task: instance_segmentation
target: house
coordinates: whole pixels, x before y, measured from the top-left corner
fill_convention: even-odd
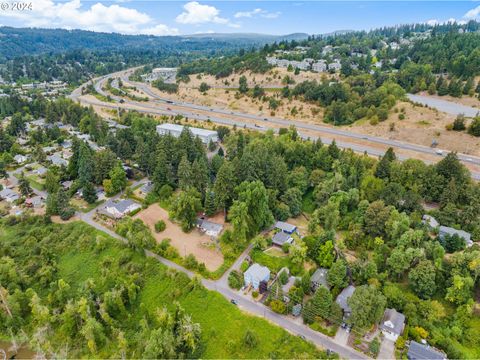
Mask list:
[[[408,349],[407,356],[408,360],[446,360],[447,356],[439,350],[426,344],[422,344],[415,341],[411,341]]]
[[[101,213],[107,216],[112,218],[117,219],[121,218],[141,208],[141,205],[137,203],[130,199],[122,199],[120,200],[110,200],[105,203],[99,211]]]
[[[311,289],[314,293],[318,288],[319,286],[323,286],[327,288],[328,289],[330,289],[330,287],[327,280],[328,273],[328,269],[322,268],[320,268],[315,271],[311,277],[310,282]]]
[[[65,190],[69,190],[73,184],[73,181],[63,181],[61,184],[64,189]]]
[[[395,342],[402,333],[404,329],[405,323],[405,316],[394,309],[386,309],[383,318],[379,327],[382,332],[386,338]]]
[[[41,166],[39,167],[33,171],[33,173],[41,177],[46,175],[47,171],[48,171],[46,167]]]
[[[258,290],[261,282],[267,283],[270,279],[270,271],[267,267],[254,263],[245,271],[244,276],[244,282],[245,286],[252,286],[256,290]]]
[[[422,216],[422,223],[429,227],[430,229],[434,229],[438,228],[440,224],[438,222],[434,217],[426,214]]]
[[[38,208],[42,206],[44,203],[44,199],[40,196],[35,196],[25,200],[25,205],[28,207]]]
[[[281,231],[279,232],[278,232],[273,236],[272,241],[273,244],[278,246],[281,247],[285,244],[292,244],[294,240],[292,236],[289,234],[282,231]]]
[[[219,224],[200,218],[198,218],[197,221],[197,227],[208,236],[217,237],[219,236],[223,229],[223,225]]]
[[[211,140],[213,142],[218,142],[218,133],[215,131],[198,128],[192,127],[186,127],[191,133],[194,137],[198,137],[205,144],[209,144]],[[174,124],[168,123],[157,125],[156,130],[159,135],[165,135],[169,134],[175,137],[179,137],[184,129],[185,127],[181,125]]]
[[[20,198],[19,194],[12,190],[13,189],[6,188],[0,191],[0,199],[4,200],[10,203],[11,203],[19,199]]]
[[[288,234],[292,234],[297,231],[297,227],[296,226],[285,222],[279,221],[278,221],[274,224],[274,228],[279,230]]]
[[[348,299],[352,296],[355,291],[355,287],[353,285],[349,285],[349,286],[342,290],[342,292],[338,295],[336,299],[336,303],[341,307],[344,313],[344,319],[348,318],[349,317],[351,313],[351,309],[348,303]]]
[[[14,156],[14,161],[18,163],[16,164],[21,164],[26,162],[28,159],[28,157],[24,155],[18,154]]]
[[[153,182],[149,181],[140,187],[140,192],[143,194],[147,194],[151,192],[153,190],[154,186]]]
[[[65,168],[68,164],[68,162],[57,154],[52,154],[54,155],[47,156],[47,160],[51,162],[54,165],[61,167],[61,166],[65,166]]]
[[[325,61],[324,60],[320,60],[312,64],[312,70],[316,72],[326,72],[327,70],[327,65]]]
[[[444,239],[446,235],[452,236],[455,235],[459,236],[459,237],[464,239],[465,242],[467,247],[471,247],[473,245],[473,241],[471,239],[471,234],[462,230],[458,230],[453,228],[444,226],[440,226],[439,229],[439,237],[442,241]]]

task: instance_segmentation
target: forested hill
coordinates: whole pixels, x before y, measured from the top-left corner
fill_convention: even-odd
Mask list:
[[[77,30],[47,29],[0,27],[0,62],[21,56],[32,55],[54,52],[56,53],[79,49],[98,50],[111,50],[122,49],[133,50],[137,49],[150,50],[182,51],[211,50],[234,49],[283,40],[297,40],[306,38],[307,34],[295,34],[280,36],[253,34],[207,34],[191,36],[161,36],[139,35],[123,35],[115,33],[101,33],[89,31]]]

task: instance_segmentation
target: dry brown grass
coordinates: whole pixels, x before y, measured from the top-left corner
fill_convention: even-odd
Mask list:
[[[206,267],[209,271],[214,271],[223,264],[223,256],[221,252],[215,248],[215,243],[207,236],[198,231],[195,227],[190,233],[184,233],[181,229],[179,225],[171,221],[168,216],[168,212],[162,208],[158,204],[154,204],[135,215],[134,218],[139,218],[149,227],[157,242],[161,242],[165,238],[171,239],[170,244],[177,249],[181,256],[186,256],[190,254],[194,255],[199,263],[204,263]],[[160,233],[155,233],[154,224],[160,220],[165,221],[166,229]]]

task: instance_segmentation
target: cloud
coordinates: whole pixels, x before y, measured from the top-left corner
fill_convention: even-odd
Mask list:
[[[426,20],[426,24],[432,26],[438,25],[440,22],[439,23],[438,19],[431,19],[427,21]]]
[[[180,14],[176,17],[176,22],[183,24],[202,24],[206,23],[227,24],[229,23],[229,20],[225,18],[219,17],[220,11],[216,7],[208,5],[203,5],[196,1],[187,2],[183,7],[185,11]]]
[[[257,8],[251,11],[239,12],[238,12],[233,16],[236,18],[253,18],[258,16],[263,18],[267,18],[271,19],[276,18],[282,13],[278,12],[269,12],[260,8]]]
[[[22,22],[22,26],[51,28],[80,29],[101,32],[116,32],[124,34],[174,35],[179,33],[177,28],[171,28],[166,25],[156,23],[150,16],[137,10],[114,4],[106,6],[101,3],[96,3],[84,10],[82,6],[81,0],[73,0],[55,3],[54,0],[35,0],[33,3],[33,10],[21,12],[0,12],[0,17],[7,17],[16,19]]]
[[[480,6],[477,6],[477,7],[470,10],[466,13],[464,13],[466,14],[462,17],[468,20],[472,20],[479,19],[480,17]]]

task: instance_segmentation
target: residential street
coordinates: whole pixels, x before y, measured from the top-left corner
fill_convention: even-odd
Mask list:
[[[347,346],[337,342],[336,340],[313,330],[303,324],[299,324],[289,317],[275,313],[267,307],[260,303],[255,302],[241,295],[240,293],[229,288],[228,283],[228,275],[233,269],[237,270],[252,248],[251,244],[245,250],[219,280],[210,280],[202,278],[202,283],[207,289],[218,292],[224,296],[227,300],[235,299],[242,310],[257,316],[263,317],[283,328],[295,335],[303,336],[306,340],[310,341],[324,349],[329,349],[339,354],[342,358],[355,359],[368,359],[367,356]],[[120,236],[92,219],[98,207],[87,213],[76,212],[76,215],[83,221],[99,230],[104,232],[116,239],[121,241],[127,243],[126,239]],[[178,271],[184,272],[190,277],[196,276],[195,273],[183,267],[148,250],[145,250],[145,255],[154,258],[163,264]],[[131,185],[133,188],[147,179],[143,179]]]

